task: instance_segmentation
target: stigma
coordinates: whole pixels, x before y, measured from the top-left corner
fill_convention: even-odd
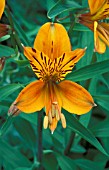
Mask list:
[[[61,121],[63,129],[64,128],[66,128],[66,120],[64,115],[63,114],[62,112],[61,114],[61,109],[58,104],[58,102],[54,101],[56,102],[52,102],[51,107],[48,113],[44,118],[43,125],[45,130],[46,128],[47,130],[48,126],[51,131],[51,133],[52,135],[57,126],[58,121]]]

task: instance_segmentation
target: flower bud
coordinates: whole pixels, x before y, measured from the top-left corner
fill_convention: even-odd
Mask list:
[[[12,116],[10,115],[15,116],[16,116],[21,112],[13,102],[9,109],[8,114],[8,116]]]
[[[8,25],[4,24],[0,24],[0,38],[8,34],[9,34],[9,30],[11,30],[11,27]]]

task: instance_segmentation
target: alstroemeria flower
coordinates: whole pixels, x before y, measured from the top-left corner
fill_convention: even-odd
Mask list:
[[[81,86],[76,83],[66,80],[64,80],[65,76],[72,71],[72,69],[75,65],[82,57],[85,53],[85,49],[77,49],[71,52],[71,46],[69,38],[67,32],[61,24],[53,23],[45,23],[40,29],[36,37],[34,44],[34,48],[28,47],[24,47],[24,53],[30,62],[30,64],[34,72],[39,79],[39,80],[33,82],[26,86],[20,93],[15,101],[12,105],[9,113],[14,111],[18,113],[18,109],[26,113],[31,113],[40,110],[45,107],[46,115],[44,119],[44,128],[50,127],[51,131],[53,132],[57,126],[58,121],[61,120],[63,128],[67,127],[66,126],[66,121],[64,116],[61,112],[61,108],[63,108],[69,112],[74,113],[80,115],[88,112],[95,105],[92,97],[87,90],[86,90]]]
[[[95,0],[97,1],[93,0],[88,0],[89,7],[90,9],[91,19],[94,21],[101,20],[109,17],[109,0]]]
[[[0,20],[2,16],[2,15],[4,11],[5,5],[5,0],[0,0]]]
[[[106,49],[106,44],[109,48],[109,25],[108,23],[100,22],[100,20],[105,19],[108,17],[109,17],[109,1],[107,0],[102,0],[96,1],[92,0],[88,0],[90,11],[90,12],[85,14],[81,14],[79,17],[79,22],[84,25],[91,29],[94,33],[94,39],[95,47],[95,51],[97,51],[99,53],[104,53]]]

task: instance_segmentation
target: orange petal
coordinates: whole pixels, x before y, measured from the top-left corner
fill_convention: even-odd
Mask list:
[[[24,47],[24,54],[28,59],[30,62],[30,64],[33,70],[37,76],[37,77],[41,79],[45,76],[47,75],[45,74],[49,75],[49,72],[48,71],[50,67],[48,66],[50,65],[52,61],[47,57],[49,56],[47,56],[43,53],[30,47]]]
[[[99,23],[97,28],[99,37],[100,37],[107,46],[109,46],[109,24],[107,23],[101,22],[103,23]]]
[[[0,20],[2,16],[2,15],[4,11],[5,5],[5,0],[0,0]]]
[[[26,113],[29,113],[41,110],[44,106],[44,86],[45,88],[44,84],[45,86],[44,82],[43,82],[39,80],[40,81],[36,81],[31,83],[24,88],[20,93],[14,103],[18,109]]]
[[[86,48],[82,49],[77,49],[73,51],[67,52],[64,53],[61,57],[57,58],[57,60],[55,64],[55,66],[57,62],[57,67],[58,71],[60,74],[60,80],[62,80],[66,75],[72,71],[72,69],[79,60],[84,56],[86,49]]]
[[[102,6],[105,2],[107,0],[88,0],[88,2],[90,9],[91,15],[94,15]]]
[[[67,51],[71,51],[71,46],[69,38],[67,32],[64,27],[60,24],[56,23],[47,23],[43,25],[40,29],[36,37],[34,44],[34,48],[39,50],[40,51],[44,52],[49,58],[53,60],[53,59],[58,57],[62,55],[63,53]]]
[[[93,0],[89,0],[88,2],[89,2],[90,9],[92,17],[92,20],[99,20],[104,19],[108,17],[109,17],[109,1],[107,0],[97,0],[99,1],[95,0],[97,1]]]
[[[103,34],[99,34],[98,29],[97,31],[98,24],[95,20],[94,25],[94,41],[95,47],[95,51],[102,54],[103,53],[104,53],[106,49],[106,45],[105,44],[102,40],[99,35],[103,36],[101,35]]]
[[[55,90],[55,91],[59,105],[69,112],[72,113],[78,114],[79,115],[89,112],[94,105],[94,102],[92,97],[88,91],[81,86],[76,83],[69,81],[66,80],[62,82],[57,85],[54,86]]]

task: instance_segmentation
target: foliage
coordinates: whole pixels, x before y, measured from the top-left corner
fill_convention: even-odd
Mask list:
[[[8,34],[0,38],[0,58],[5,57],[6,61],[3,69],[0,73],[0,128],[1,126],[0,135],[0,169],[9,170],[32,170],[37,169],[54,170],[58,169],[67,170],[105,170],[109,170],[109,90],[109,50],[108,46],[106,52],[102,55],[94,52],[93,33],[86,27],[78,23],[75,19],[75,14],[77,14],[88,6],[87,0],[81,1],[83,0],[52,0],[54,1],[46,0],[28,0],[24,1],[18,0],[8,0],[0,23],[8,24],[14,27],[14,31],[9,30]],[[40,128],[44,116],[44,112],[42,109],[40,112],[29,114],[22,113],[15,117],[8,117],[7,115],[8,109],[19,93],[25,86],[37,78],[30,68],[29,63],[24,55],[21,43],[27,46],[33,46],[34,39],[41,25],[42,25],[48,21],[53,21],[62,23],[68,31],[71,41],[73,49],[79,48],[83,48],[87,46],[87,50],[85,56],[81,59],[72,72],[65,78],[77,82],[86,88],[92,95],[97,106],[93,110],[86,114],[81,116],[75,116],[63,110],[67,121],[67,128],[63,130],[59,122],[59,124],[53,135],[47,130]]]

